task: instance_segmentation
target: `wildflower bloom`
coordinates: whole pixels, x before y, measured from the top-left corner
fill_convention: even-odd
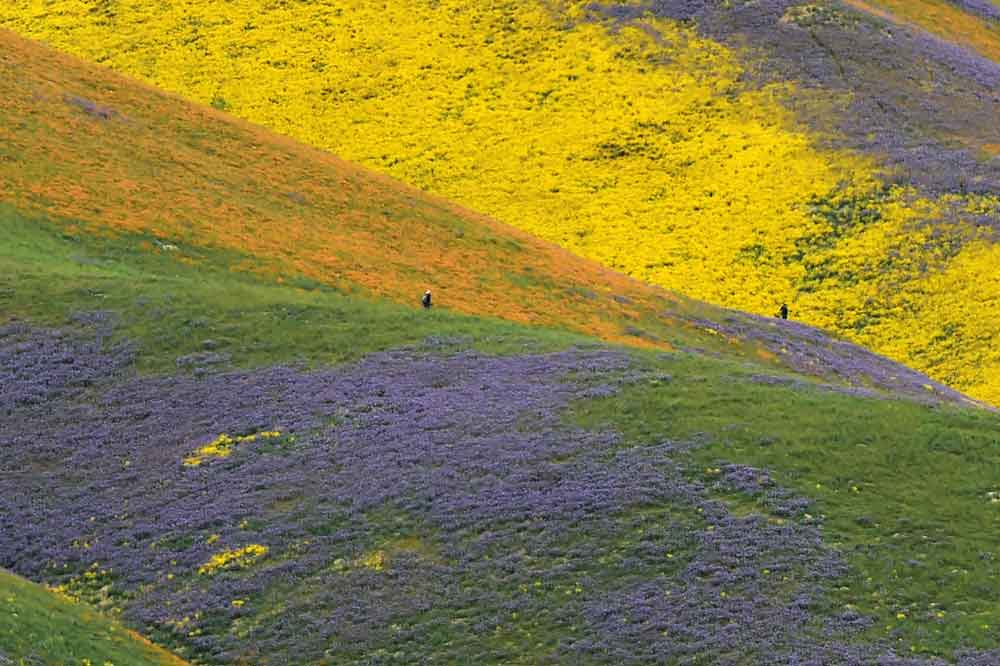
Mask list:
[[[268,547],[260,544],[251,544],[240,548],[223,551],[214,555],[206,562],[198,568],[198,574],[211,575],[221,570],[243,568],[250,566],[269,552]]]
[[[0,462],[12,489],[0,495],[5,530],[0,552],[2,563],[95,600],[109,584],[120,593],[106,599],[130,621],[168,632],[204,661],[215,655],[277,663],[355,662],[357,653],[402,648],[435,661],[447,661],[463,643],[498,664],[514,650],[531,651],[541,616],[561,638],[546,649],[563,662],[603,661],[609,653],[625,666],[686,660],[715,663],[721,654],[751,662],[761,653],[791,663],[878,663],[889,648],[864,641],[865,617],[826,615],[821,601],[847,574],[842,553],[824,542],[821,526],[802,520],[810,502],[779,486],[764,470],[720,462],[691,468],[688,451],[667,440],[629,447],[615,430],[579,428],[566,418],[568,405],[585,396],[608,398],[628,387],[645,387],[656,374],[617,349],[593,349],[497,358],[467,351],[440,356],[411,348],[371,355],[349,365],[315,370],[278,367],[206,375],[139,377],[93,385],[94,395],[53,397],[45,407],[57,416],[40,426],[35,403],[27,404],[38,377],[63,376],[19,372],[2,385],[12,409],[3,430],[18,446],[0,446]],[[190,437],[175,428],[183,420],[223,433],[250,432],[264,422],[298,437],[297,447],[234,446],[227,464],[188,469],[177,462],[191,451]],[[752,495],[761,514],[735,515],[714,493]],[[101,369],[112,364],[106,349],[80,350],[81,364]],[[25,460],[55,459],[45,475],[31,473]],[[253,647],[233,633],[253,625]],[[281,610],[249,600],[280,597]],[[499,625],[503,645],[482,640]],[[136,462],[127,469],[114,462],[127,453]],[[445,623],[430,608],[454,609]],[[316,626],[316,632],[289,632],[289,626]],[[932,666],[932,660],[916,660],[906,666]],[[31,366],[46,369],[44,353]],[[54,381],[44,391],[63,391]]]
[[[0,23],[185,96],[228,111],[486,213],[633,276],[708,301],[769,315],[774,293],[794,294],[798,319],[827,327],[892,357],[930,371],[978,397],[1000,402],[1000,352],[989,342],[1000,316],[1000,285],[983,279],[1000,261],[1000,247],[990,239],[1000,216],[1000,170],[977,155],[993,156],[1000,71],[996,11],[980,0],[971,12],[942,1],[850,0],[861,8],[890,7],[899,26],[838,5],[767,0],[755,12],[733,2],[513,3],[475,6],[458,0],[393,2],[386,5],[204,1],[165,9],[145,2],[116,7],[113,20],[80,0],[55,0],[40,15],[36,0],[10,0],[0,5]],[[751,43],[767,54],[748,68],[732,44]],[[914,23],[942,33],[968,49],[930,37]],[[956,327],[967,332],[961,345],[950,344]],[[840,92],[818,99],[814,91],[825,88]],[[795,106],[827,112],[795,115]],[[981,312],[969,313],[967,302],[981,302]],[[125,48],[119,36],[124,33],[137,36]],[[84,113],[108,113],[84,104]]]
[[[184,458],[183,462],[184,466],[198,466],[210,458],[225,458],[230,456],[234,448],[241,443],[253,442],[260,438],[267,439],[281,437],[280,431],[263,431],[255,434],[232,437],[224,433]]]

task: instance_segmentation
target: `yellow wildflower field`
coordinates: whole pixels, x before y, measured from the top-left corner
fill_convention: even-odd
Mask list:
[[[615,23],[587,9],[588,2],[335,1],[207,0],[165,3],[134,0],[100,3],[82,0],[9,0],[0,9],[0,25],[294,137],[480,211],[635,277],[711,302],[767,315],[788,301],[794,318],[834,330],[983,399],[1000,404],[1000,347],[992,338],[1000,328],[1000,286],[982,283],[998,259],[994,247],[972,226],[951,225],[936,234],[930,221],[952,219],[970,204],[1000,211],[1000,200],[928,200],[904,185],[887,186],[873,158],[832,148],[799,124],[784,102],[796,92],[790,83],[748,86],[741,56],[679,23],[649,16]],[[815,102],[835,110],[845,101],[815,92]],[[974,316],[962,294],[977,304]],[[947,343],[959,331],[962,344]]]

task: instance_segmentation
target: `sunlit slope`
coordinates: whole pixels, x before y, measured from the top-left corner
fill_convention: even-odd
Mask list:
[[[14,0],[0,9],[0,24],[234,113],[460,202],[624,272],[698,298],[769,315],[786,300],[798,319],[831,328],[981,398],[1000,403],[1000,353],[994,340],[1000,328],[1000,283],[987,278],[1000,259],[981,222],[999,217],[995,194],[961,192],[924,194],[903,180],[882,179],[877,157],[824,148],[781,104],[800,93],[792,83],[756,84],[737,54],[667,18],[614,19],[576,2],[489,5],[464,2],[327,3],[200,2],[165,11],[158,4],[132,1],[97,6],[77,1]],[[831,113],[844,110],[849,94],[820,100]],[[514,313],[521,307],[506,299],[496,308]],[[421,269],[442,258],[429,251]]]
[[[100,666],[184,666],[185,662],[83,605],[0,569],[0,664],[44,664],[48,666],[76,666],[89,664]]]
[[[171,96],[6,32],[0,59],[4,80],[4,104],[0,106],[0,135],[4,151],[0,166],[0,219],[14,225],[5,233],[14,264],[0,274],[0,307],[9,313],[58,324],[66,318],[51,307],[85,295],[92,308],[102,309],[122,279],[131,284],[135,277],[105,275],[97,280],[108,285],[82,287],[74,270],[55,282],[35,268],[22,275],[21,254],[39,257],[31,226],[56,227],[74,245],[110,233],[114,258],[125,248],[187,264],[195,270],[248,271],[270,282],[307,290],[291,311],[298,312],[304,327],[286,343],[311,348],[328,362],[339,362],[385,346],[389,338],[411,342],[432,334],[441,321],[412,313],[424,288],[431,288],[441,314],[487,317],[499,334],[486,348],[510,346],[511,339],[493,318],[546,327],[550,334],[582,333],[633,346],[709,353],[778,366],[862,390],[875,389],[925,400],[969,401],[964,396],[905,367],[804,325],[729,311],[672,294],[614,272],[556,246],[259,128]],[[161,369],[172,357],[197,352],[198,341],[150,319],[157,311],[122,293],[120,305],[130,313],[126,334],[146,339],[169,356],[143,364],[146,370]],[[281,324],[286,308],[257,290],[228,293],[211,289],[204,299],[229,310],[229,298],[248,298],[245,315],[269,330]],[[313,315],[339,331],[365,339],[345,349],[308,330],[317,288],[320,302],[331,291],[354,300]],[[240,364],[270,358],[276,349],[258,347],[253,325],[246,322],[234,337],[242,341]],[[457,329],[463,335],[481,326],[468,318]],[[71,251],[58,268],[84,260]],[[414,326],[400,339],[388,331]],[[337,325],[337,317],[364,320]],[[395,304],[376,302],[379,295]]]
[[[669,316],[685,309],[698,314],[705,308],[691,305],[512,228],[458,208],[315,150],[231,119],[209,108],[200,108],[6,33],[0,63],[4,100],[0,106],[0,198],[23,211],[77,220],[88,229],[147,234],[174,248],[178,259],[191,262],[191,246],[234,249],[244,256],[238,267],[277,278],[305,277],[339,288],[416,304],[425,289],[431,289],[439,306],[452,310],[572,329],[637,345],[669,348],[664,332],[684,334]],[[701,331],[693,339],[711,337]]]

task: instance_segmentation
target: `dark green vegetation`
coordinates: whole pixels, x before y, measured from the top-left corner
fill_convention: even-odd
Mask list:
[[[672,376],[671,382],[630,388],[609,399],[577,403],[572,421],[592,428],[612,425],[623,432],[626,446],[641,446],[666,440],[694,443],[689,455],[692,472],[710,484],[725,463],[741,463],[767,470],[775,483],[816,501],[802,519],[822,525],[825,539],[847,555],[851,571],[840,587],[830,592],[826,611],[833,613],[852,608],[878,618],[868,634],[889,639],[903,652],[947,654],[962,646],[995,647],[1000,641],[1000,608],[997,604],[1000,568],[996,537],[1000,524],[1000,418],[985,411],[930,408],[899,400],[870,400],[798,386],[787,378],[759,376],[754,369],[678,356],[659,365]],[[734,512],[769,514],[758,494],[722,494]]]
[[[0,569],[0,664],[18,666],[108,666],[184,666],[182,660],[148,643],[114,622],[81,604],[74,602]]]

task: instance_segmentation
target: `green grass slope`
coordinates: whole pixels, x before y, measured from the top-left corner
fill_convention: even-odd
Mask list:
[[[856,663],[992,665],[1000,654],[1000,588],[994,539],[1000,517],[1000,417],[910,370],[804,326],[722,310],[643,287],[487,220],[245,125],[10,36],[0,127],[8,137],[0,242],[0,565],[118,614],[124,623],[197,664],[669,664]],[[477,291],[426,312],[415,306],[421,268],[447,285],[486,275]],[[443,227],[455,237],[430,259],[408,243]],[[517,301],[556,305],[556,310],[504,317]],[[316,271],[319,249],[334,259]],[[4,658],[22,658],[3,642]]]
[[[6,241],[0,251],[0,305],[6,316],[51,326],[72,325],[75,312],[104,311],[114,312],[120,325],[114,336],[140,344],[137,368],[142,373],[172,372],[178,368],[177,359],[204,351],[205,343],[226,356],[226,367],[257,367],[292,361],[308,364],[334,364],[357,359],[369,352],[420,343],[429,337],[470,342],[478,349],[495,353],[513,353],[527,349],[550,350],[595,340],[560,329],[530,328],[499,319],[478,318],[435,307],[429,312],[387,301],[341,291],[303,277],[291,277],[282,284],[231,268],[247,260],[244,255],[220,250],[184,250],[191,263],[178,262],[173,252],[152,252],[144,248],[150,237],[124,234],[109,238],[72,231],[70,223],[25,216],[12,208],[0,205],[0,229]]]
[[[0,569],[0,652],[0,664],[7,666],[144,666],[184,666],[184,661],[160,648],[156,647],[119,624],[78,603]]]
[[[377,350],[406,348],[444,368],[470,351],[516,360],[573,348],[603,353],[605,344],[579,335],[440,311],[427,312],[321,288],[304,289],[225,269],[226,255],[207,253],[195,266],[141,250],[133,237],[66,236],[63,225],[29,220],[8,209],[0,218],[5,243],[0,262],[10,280],[2,286],[4,313],[19,312],[16,324],[60,326],[67,341],[108,323],[103,349],[122,339],[138,345],[134,363],[86,385],[83,394],[48,399],[39,412],[4,401],[7,426],[0,466],[13,489],[1,498],[11,540],[0,546],[0,563],[116,611],[133,627],[199,664],[370,663],[380,655],[400,655],[392,663],[608,663],[596,655],[560,652],[565,640],[596,640],[603,630],[586,624],[586,604],[603,603],[633,586],[678,579],[705,555],[695,541],[728,528],[674,496],[625,499],[606,514],[545,519],[547,508],[523,522],[493,515],[455,532],[421,513],[420,491],[355,512],[323,494],[347,486],[357,502],[366,501],[357,480],[332,481],[347,462],[341,441],[360,454],[375,445],[387,461],[400,454],[388,441],[367,443],[346,433],[370,413],[373,432],[413,413],[411,408],[378,406],[329,405],[322,424],[272,446],[238,445],[230,460],[205,463],[205,487],[177,478],[184,456],[236,423],[271,423],[256,415],[264,401],[200,403],[198,386],[252,386],[257,374],[276,364],[323,371],[333,363],[363,361]],[[425,395],[450,420],[429,431],[467,447],[470,434],[485,429],[506,444],[477,464],[482,465],[526,436],[566,440],[574,433],[618,433],[594,447],[596,469],[612,470],[632,456],[657,455],[665,441],[678,447],[656,469],[680,469],[675,483],[695,484],[733,520],[758,521],[780,542],[780,530],[815,529],[848,566],[810,599],[808,637],[845,613],[873,619],[850,643],[922,658],[1000,646],[993,536],[1000,527],[995,498],[1000,461],[1000,420],[991,412],[892,400],[741,359],[636,350],[628,355],[629,370],[583,374],[584,386],[612,386],[611,396],[575,388],[554,422],[530,410],[514,421],[491,424],[484,415],[447,406],[452,384],[474,367],[401,390]],[[774,551],[750,566],[783,573],[760,583],[753,599],[789,603],[792,591],[815,584],[805,563],[800,570]],[[532,453],[537,479],[510,480],[512,493],[565,487],[581,453]],[[211,558],[250,543],[268,546],[266,557],[206,575],[199,572]],[[403,368],[379,388],[379,374],[366,370],[361,396],[377,396],[420,372]],[[753,465],[768,485],[735,488],[723,480],[730,465]],[[181,524],[149,513],[144,504],[191,507]],[[791,513],[774,507],[777,488],[806,499],[809,505]],[[452,469],[447,458],[422,459],[426,451],[397,469]],[[295,402],[313,405],[315,389],[306,389],[274,413],[278,423]],[[324,631],[283,633],[284,625],[306,626],[341,616]],[[349,598],[367,608],[369,626],[344,614]],[[742,599],[738,582],[719,589],[694,577],[693,584]],[[453,472],[463,485],[480,483],[464,462]],[[128,397],[124,413],[111,411],[117,385]],[[725,653],[705,648],[702,662],[719,664]],[[516,378],[497,373],[486,379],[499,388]],[[652,538],[670,548],[643,555]],[[635,645],[658,645],[646,628]],[[482,633],[472,628],[496,620],[501,628]],[[161,558],[164,569],[150,580],[148,569]],[[403,452],[421,444],[398,435]],[[143,381],[166,382],[149,396]],[[725,629],[704,618],[710,636]],[[43,372],[13,381],[27,387]],[[531,540],[549,534],[556,540],[546,545]],[[505,603],[521,610],[498,617]],[[621,663],[654,663],[641,655]]]
[[[705,442],[691,453],[692,472],[711,484],[718,478],[720,467],[736,462],[771,471],[775,481],[817,501],[807,519],[823,525],[824,537],[849,556],[851,571],[824,601],[830,615],[856,609],[877,619],[866,635],[891,641],[903,653],[936,653],[953,658],[957,648],[972,646],[994,650],[1000,643],[1000,572],[996,560],[996,535],[1000,525],[1000,497],[996,481],[1000,476],[1000,420],[986,412],[941,412],[903,403],[889,403],[807,391],[788,382],[765,383],[743,375],[735,381],[726,366],[693,361],[690,365],[667,364],[675,380],[667,391],[659,386],[638,386],[607,400],[578,404],[571,418],[592,428],[614,423],[630,444],[641,446],[664,440]],[[736,513],[770,515],[765,495],[723,491],[720,498]]]

